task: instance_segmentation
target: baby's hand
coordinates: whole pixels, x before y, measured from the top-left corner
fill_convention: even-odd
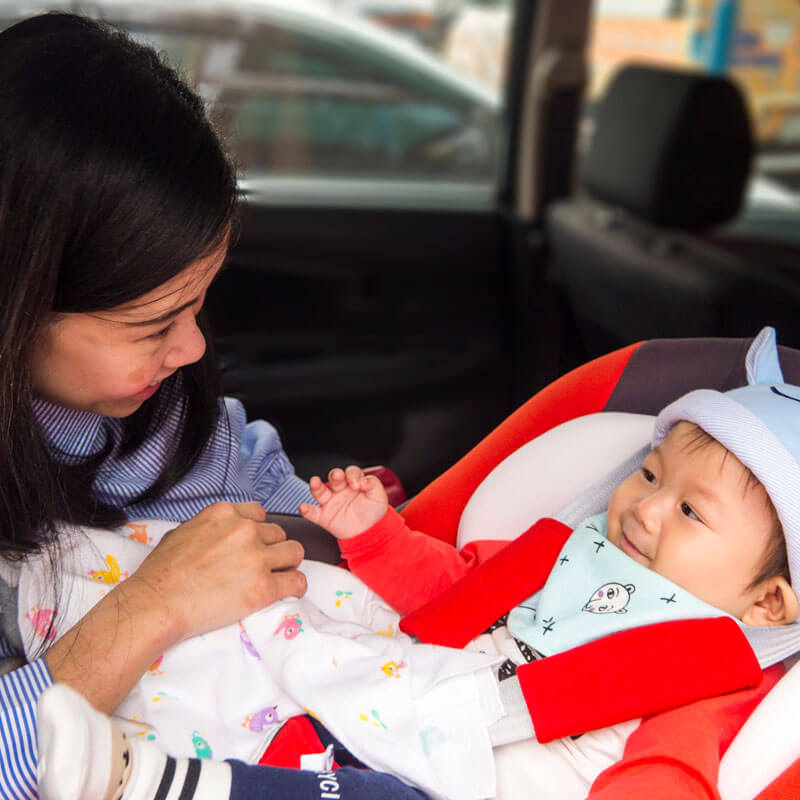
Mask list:
[[[328,486],[317,476],[312,477],[309,482],[311,493],[320,506],[304,503],[299,506],[299,512],[306,519],[325,528],[338,539],[349,539],[365,531],[381,519],[388,509],[388,500],[386,492],[380,480],[374,476],[365,476],[360,467],[349,466],[344,470],[336,467],[328,473]]]

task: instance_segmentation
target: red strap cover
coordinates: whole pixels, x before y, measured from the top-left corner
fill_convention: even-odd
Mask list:
[[[483,632],[507,611],[520,603],[544,585],[554,562],[572,531],[569,527],[553,519],[541,519],[522,535],[455,583],[441,594],[404,618],[400,624],[401,630],[427,643],[460,648]]]
[[[735,621],[726,617],[666,622],[623,631],[553,656],[519,667],[517,672],[538,740],[546,742],[689,704],[699,700],[758,685],[762,678],[762,671],[749,644]]]

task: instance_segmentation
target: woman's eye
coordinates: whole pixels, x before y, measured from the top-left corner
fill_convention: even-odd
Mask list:
[[[646,481],[652,484],[654,484],[656,481],[655,475],[648,469],[643,467],[642,470],[642,474]]]
[[[146,337],[152,339],[157,339],[165,337],[172,328],[175,322],[171,322],[170,324],[156,332]]]
[[[687,502],[681,502],[681,512],[688,517],[695,520],[699,520],[698,516]]]

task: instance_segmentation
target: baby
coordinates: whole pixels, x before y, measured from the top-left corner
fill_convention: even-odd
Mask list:
[[[582,797],[596,776],[622,756],[626,740],[640,720],[620,716],[613,726],[544,744],[538,717],[532,726],[519,690],[521,674],[539,658],[580,651],[582,646],[666,621],[728,617],[738,622],[756,652],[765,646],[771,655],[758,658],[764,667],[800,649],[799,602],[794,588],[800,579],[800,515],[796,487],[800,485],[800,388],[783,383],[772,333],[759,336],[748,354],[748,386],[724,394],[708,390],[692,391],[663,410],[656,420],[652,448],[641,466],[612,493],[607,512],[584,520],[547,559],[544,585],[530,596],[525,595],[469,647],[499,656],[498,687],[505,715],[489,729],[495,752],[499,797],[512,796],[521,779],[505,767],[521,763],[505,756],[512,748],[524,747],[525,774],[523,796]],[[354,467],[331,470],[327,484],[314,477],[309,484],[319,506],[301,505],[300,514],[336,535],[351,570],[403,615],[439,599],[506,551],[504,542],[477,543],[460,552],[446,543],[409,529],[391,508],[379,481]],[[46,800],[60,799],[56,753],[65,734],[58,717],[80,718],[98,737],[122,742],[127,767],[111,769],[123,779],[122,797],[150,798],[136,784],[136,763],[160,764],[146,742],[121,740],[109,723],[79,699],[55,688],[44,694],[40,709],[42,761],[41,796]],[[220,792],[203,796],[237,799],[236,792],[220,782]],[[636,688],[622,685],[614,689],[627,694]]]
[[[606,539],[630,558],[682,588],[709,605],[753,626],[783,625],[796,621],[800,608],[792,587],[784,529],[768,493],[753,473],[733,454],[696,423],[680,420],[648,454],[639,470],[628,477],[612,495],[606,518]],[[302,504],[299,510],[305,518],[325,528],[339,539],[351,569],[401,613],[408,614],[440,592],[441,575],[457,573],[460,556],[437,540],[417,537],[406,528],[393,528],[395,513],[390,511],[385,490],[376,476],[365,476],[359,466],[331,470],[326,484],[315,476],[310,482],[312,494],[319,505]],[[623,613],[624,606],[602,607],[593,599],[584,610]],[[464,573],[470,569],[471,561],[464,559]],[[658,418],[663,430],[665,416]]]

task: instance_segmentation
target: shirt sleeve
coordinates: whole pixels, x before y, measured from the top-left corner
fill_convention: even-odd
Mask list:
[[[474,542],[460,552],[452,545],[418,531],[411,530],[400,515],[390,508],[381,520],[366,531],[353,538],[339,541],[342,556],[347,560],[349,569],[402,615],[407,615],[438,595],[495,552],[505,546],[507,542]],[[413,576],[413,580],[405,580],[406,576]]]
[[[641,800],[644,796],[650,800],[719,800],[717,781],[720,760],[738,731],[762,699],[783,673],[783,668],[779,665],[764,671],[762,682],[758,687],[704,700],[647,718],[629,737],[622,759],[601,773],[592,785],[588,800]]]
[[[269,423],[263,420],[248,422],[241,402],[227,397],[225,401],[233,440],[239,442],[239,453],[241,464],[257,500],[270,512],[296,514],[300,502],[315,502],[310,493],[307,482],[296,476],[294,469],[284,450],[277,430]]]
[[[37,759],[36,704],[41,693],[52,684],[52,678],[44,660],[40,659],[0,677],[0,796],[5,800],[34,800],[38,797],[37,782]]]

